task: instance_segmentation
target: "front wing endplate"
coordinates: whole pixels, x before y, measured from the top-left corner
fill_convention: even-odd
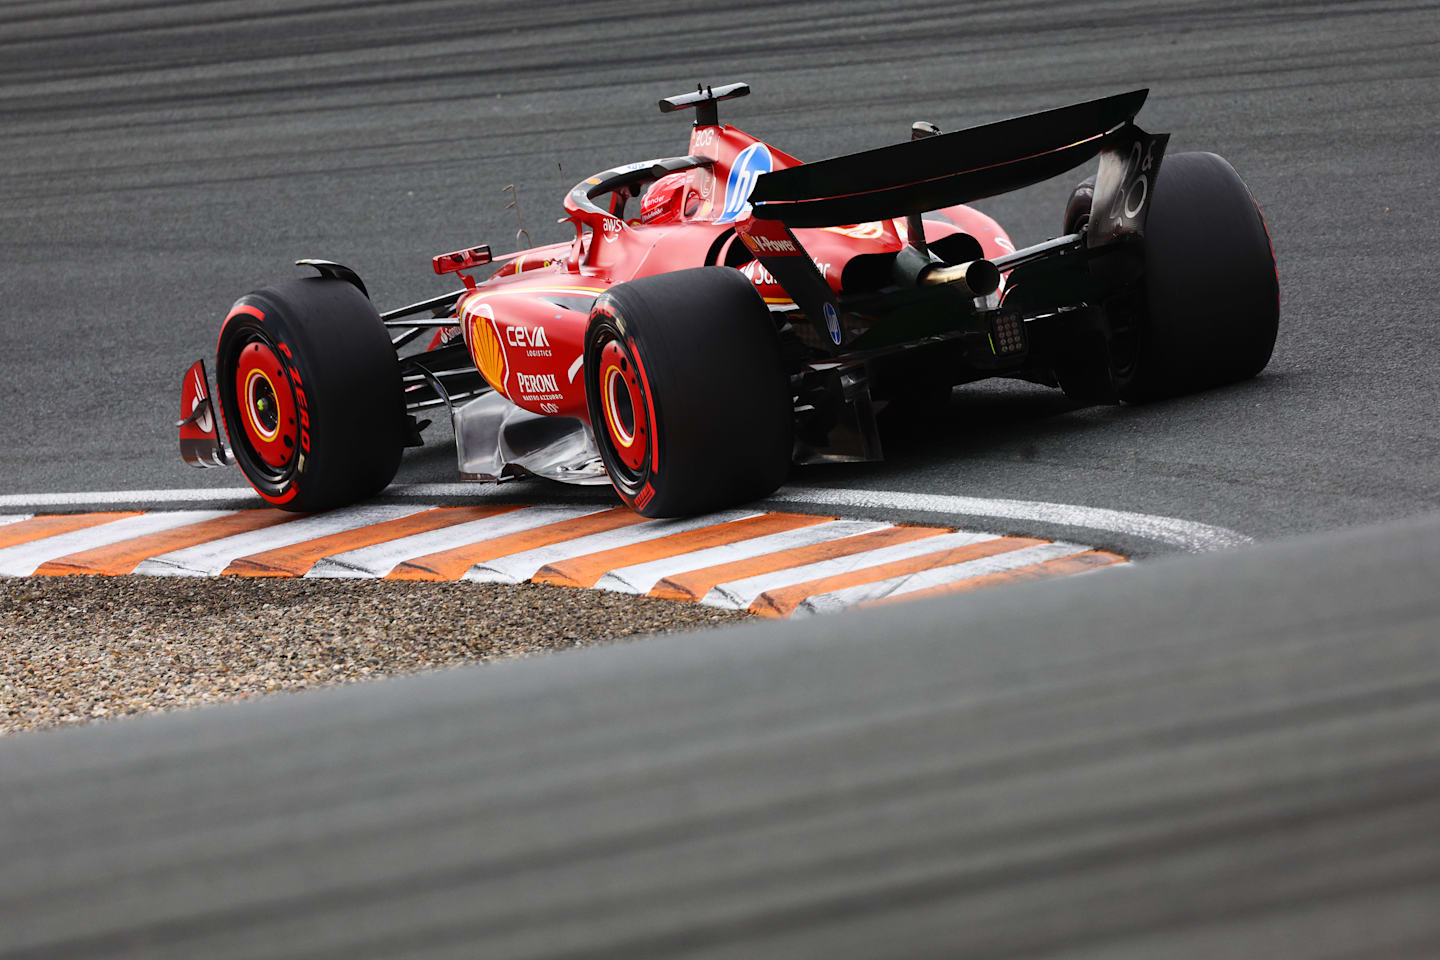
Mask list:
[[[180,455],[186,464],[198,468],[223,467],[229,464],[228,452],[220,437],[218,419],[203,360],[198,360],[188,369],[182,382],[181,418],[178,422]]]

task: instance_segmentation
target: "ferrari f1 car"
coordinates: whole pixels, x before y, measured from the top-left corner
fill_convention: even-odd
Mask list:
[[[610,483],[626,503],[651,518],[693,514],[766,496],[782,484],[792,463],[879,459],[883,450],[875,416],[884,405],[942,403],[954,385],[995,376],[1055,386],[1085,402],[1145,401],[1254,376],[1267,364],[1278,331],[1278,285],[1268,232],[1254,199],[1230,165],[1214,153],[1164,155],[1169,135],[1149,135],[1133,123],[1148,91],[1136,91],[950,133],[916,122],[906,142],[809,164],[718,120],[718,103],[749,93],[739,82],[660,100],[661,112],[694,110],[688,154],[615,166],[585,179],[563,198],[569,240],[496,256],[483,244],[432,258],[435,273],[458,275],[459,289],[381,313],[357,273],[333,261],[301,260],[319,275],[287,280],[240,297],[220,326],[213,393],[202,360],[188,370],[182,387],[181,453],[193,465],[237,464],[263,499],[291,511],[319,511],[371,497],[392,482],[405,447],[423,444],[424,410],[445,407],[451,417],[460,475],[478,481],[532,475],[573,483]],[[964,204],[1050,178],[1098,157],[1098,172],[1074,188],[1057,238],[1018,250],[995,220]]]

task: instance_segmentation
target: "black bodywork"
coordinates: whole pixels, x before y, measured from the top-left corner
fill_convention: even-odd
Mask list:
[[[1095,400],[1114,400],[1113,382],[1132,360],[1143,254],[1144,221],[1168,135],[1149,135],[1132,122],[1149,91],[1136,91],[945,134],[920,135],[908,142],[760,175],[752,192],[753,219],[738,226],[749,252],[785,287],[799,309],[784,333],[796,357],[797,423],[817,459],[876,459],[880,454],[872,401],[896,399],[918,383],[948,391],[951,385],[1000,375],[1028,379]],[[955,239],[928,248],[918,219],[927,212],[1008,192],[1060,174],[1100,156],[1090,217],[1083,230],[1028,247],[992,261],[1004,278],[1004,296],[978,296],[963,283],[936,282],[945,269],[981,255]],[[837,296],[824,281],[790,229],[893,218],[910,220],[910,246],[882,262],[851,262]]]

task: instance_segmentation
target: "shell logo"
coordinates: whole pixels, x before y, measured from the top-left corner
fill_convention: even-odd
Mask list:
[[[505,384],[508,371],[506,356],[496,325],[492,308],[487,304],[481,303],[467,308],[469,349],[478,369],[484,378],[497,392],[507,396]]]

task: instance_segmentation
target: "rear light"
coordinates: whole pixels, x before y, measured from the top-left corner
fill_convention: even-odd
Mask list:
[[[1025,352],[1026,347],[1026,338],[1023,319],[1018,312],[1002,311],[994,314],[991,321],[990,341],[992,353],[997,356],[1006,356]]]

